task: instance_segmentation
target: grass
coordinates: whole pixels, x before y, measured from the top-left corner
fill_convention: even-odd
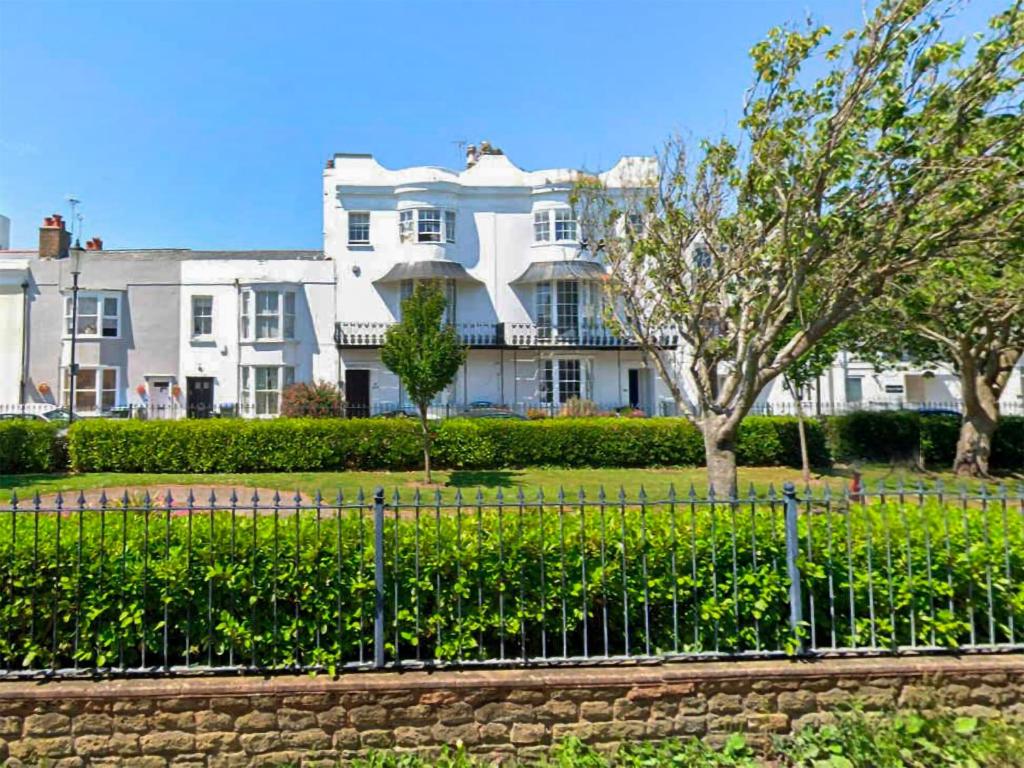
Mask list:
[[[699,495],[707,491],[706,472],[700,467],[640,469],[579,469],[543,468],[471,471],[434,471],[434,484],[425,485],[421,472],[323,472],[212,474],[190,474],[72,473],[10,475],[0,476],[0,503],[7,503],[14,491],[23,500],[35,493],[73,492],[102,489],[117,493],[126,488],[157,489],[168,486],[190,486],[198,492],[212,485],[222,487],[276,489],[289,496],[296,490],[305,495],[320,490],[331,499],[339,490],[349,497],[362,488],[368,494],[377,486],[383,486],[389,494],[396,489],[404,496],[417,490],[432,493],[438,488],[447,496],[457,490],[474,495],[479,488],[491,497],[500,489],[507,496],[522,491],[533,496],[541,488],[545,495],[553,498],[561,488],[575,496],[581,488],[591,498],[602,486],[608,494],[617,494],[620,488],[634,498],[642,487],[651,498],[663,498],[672,484],[678,493],[688,493],[691,482]],[[959,481],[951,473],[920,472],[908,467],[893,467],[886,465],[868,465],[860,468],[864,482],[872,486],[880,482],[895,486],[900,480],[914,485],[919,480],[929,485],[940,480],[951,486]],[[746,494],[751,483],[759,493],[766,492],[771,484],[778,490],[784,481],[800,482],[800,470],[789,467],[741,467],[738,472],[741,490]],[[851,467],[840,467],[812,472],[812,487],[820,489],[827,484],[835,491],[848,486],[852,475]],[[1013,484],[1020,475],[1003,478]]]

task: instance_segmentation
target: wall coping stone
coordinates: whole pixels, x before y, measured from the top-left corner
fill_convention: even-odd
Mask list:
[[[263,677],[254,675],[224,676],[182,675],[166,678],[0,680],[0,702],[83,699],[100,700],[274,696],[356,692],[386,693],[449,689],[580,689],[653,687],[731,681],[806,681],[844,677],[877,678],[956,678],[998,674],[1024,678],[1024,654],[930,655],[722,661],[570,667],[528,667],[486,670],[400,671],[347,673],[339,676],[282,674]]]

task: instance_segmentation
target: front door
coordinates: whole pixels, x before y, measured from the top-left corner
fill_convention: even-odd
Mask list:
[[[207,418],[211,415],[213,408],[213,377],[187,377],[187,418]]]
[[[345,375],[345,386],[346,416],[351,417],[366,417],[370,415],[370,371],[366,369],[347,369]]]
[[[628,369],[628,388],[629,406],[634,409],[640,408],[641,402],[640,379],[640,369]]]

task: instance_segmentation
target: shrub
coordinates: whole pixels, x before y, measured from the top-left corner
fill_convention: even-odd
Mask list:
[[[284,417],[308,417],[315,418],[338,417],[342,416],[342,395],[336,385],[325,381],[320,381],[313,383],[300,382],[285,388],[281,397],[281,412]]]
[[[541,635],[546,632],[548,653],[564,653],[579,655],[589,632],[591,654],[634,652],[792,650],[780,505],[691,505],[684,501],[640,507],[590,499],[583,509],[531,497],[527,506],[475,507],[472,499],[439,507],[396,502],[386,513],[383,531],[389,658],[398,650],[402,658],[451,659],[542,654]],[[373,522],[365,507],[326,507],[271,515],[265,498],[263,512],[223,509],[213,514],[166,508],[0,515],[0,659],[23,665],[84,666],[140,662],[143,645],[150,663],[161,663],[165,625],[171,665],[188,652],[196,660],[256,659],[256,666],[319,665],[330,668],[358,659],[371,633],[375,596]],[[802,581],[817,644],[853,647],[921,644],[1008,643],[1012,615],[1019,624],[1024,608],[1018,586],[1024,578],[1024,530],[1012,517],[1005,526],[997,506],[957,508],[955,527],[948,526],[950,510],[936,505],[871,505],[801,517],[801,541],[814,541],[816,556],[802,567]],[[880,553],[891,535],[893,563],[883,566]],[[946,552],[970,552],[970,557],[944,556]]]
[[[40,472],[52,472],[66,467],[66,461],[62,462],[63,438],[58,438],[56,425],[36,420],[20,419],[0,420],[0,474]]]
[[[907,411],[878,412],[857,411],[853,413],[827,418],[832,453],[835,458],[846,461],[881,461],[885,462],[911,459],[917,456],[920,446],[919,414]]]
[[[935,468],[948,469],[953,465],[960,428],[961,419],[955,415],[935,414],[924,414],[919,417],[920,433],[920,455],[922,463],[926,466]]]
[[[1000,421],[993,439],[991,465],[993,469],[1005,471],[1019,471],[1024,470],[1024,416],[1003,416]]]

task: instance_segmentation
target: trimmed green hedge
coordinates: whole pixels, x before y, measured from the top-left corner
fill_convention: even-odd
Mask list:
[[[71,466],[78,471],[160,472],[222,472],[414,469],[422,463],[420,427],[414,420],[279,419],[266,421],[212,420],[145,422],[98,420],[78,422],[70,432]],[[436,466],[466,469],[537,466],[612,467],[695,465],[703,464],[703,440],[699,430],[683,419],[582,418],[517,421],[490,419],[451,419],[432,425],[435,436],[433,456]],[[799,465],[799,446],[796,419],[752,417],[744,421],[736,450],[741,465]],[[807,430],[811,454],[821,465],[830,463],[823,429],[816,421],[807,422]]]
[[[0,474],[5,474],[55,471],[66,466],[66,457],[63,438],[59,437],[57,427],[50,423],[33,420],[16,419],[0,421]]]

